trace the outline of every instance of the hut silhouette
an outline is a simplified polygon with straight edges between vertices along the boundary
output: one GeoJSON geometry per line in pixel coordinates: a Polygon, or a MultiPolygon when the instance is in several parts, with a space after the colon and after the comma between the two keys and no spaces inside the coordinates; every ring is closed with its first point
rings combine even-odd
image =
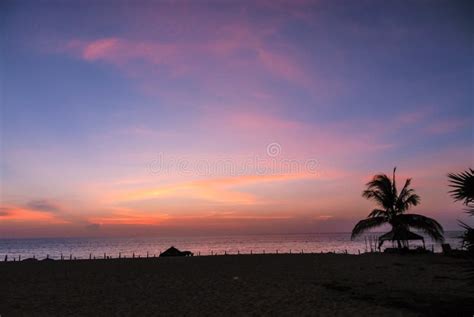
{"type": "Polygon", "coordinates": [[[173,246],[172,246],[160,254],[160,257],[173,256],[193,256],[193,253],[189,251],[181,251],[179,250],[173,246]]]}
{"type": "Polygon", "coordinates": [[[393,229],[389,232],[379,237],[379,249],[385,241],[393,241],[391,242],[397,241],[398,245],[403,247],[408,249],[409,245],[409,241],[412,240],[421,240],[423,243],[423,248],[425,248],[425,244],[424,239],[423,237],[410,231],[406,228],[402,227],[394,229],[393,229]]]}

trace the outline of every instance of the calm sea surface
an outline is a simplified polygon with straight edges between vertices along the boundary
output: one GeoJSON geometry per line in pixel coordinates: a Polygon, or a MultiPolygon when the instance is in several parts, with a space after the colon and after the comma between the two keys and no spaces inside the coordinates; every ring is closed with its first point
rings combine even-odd
{"type": "MultiPolygon", "coordinates": [[[[115,258],[121,253],[121,256],[131,257],[133,253],[137,256],[157,255],[172,245],[182,250],[189,250],[198,255],[222,254],[253,253],[278,253],[321,252],[347,252],[353,254],[360,252],[370,251],[370,241],[382,234],[369,234],[354,241],[350,240],[350,233],[315,233],[309,234],[259,235],[191,237],[181,237],[177,238],[165,237],[101,238],[55,238],[33,239],[0,239],[0,261],[3,261],[6,254],[10,260],[19,256],[23,259],[34,256],[39,259],[45,258],[48,254],[50,258],[60,259],[62,254],[66,259],[71,255],[76,258],[103,257],[104,253],[115,258]]],[[[451,231],[445,233],[446,243],[450,243],[453,248],[459,248],[461,232],[451,231]]],[[[441,250],[440,245],[432,242],[430,238],[425,238],[426,247],[431,250],[432,246],[436,253],[441,250]]],[[[421,245],[421,242],[409,245],[421,245]]],[[[383,246],[390,246],[392,243],[387,243],[383,246]]]]}

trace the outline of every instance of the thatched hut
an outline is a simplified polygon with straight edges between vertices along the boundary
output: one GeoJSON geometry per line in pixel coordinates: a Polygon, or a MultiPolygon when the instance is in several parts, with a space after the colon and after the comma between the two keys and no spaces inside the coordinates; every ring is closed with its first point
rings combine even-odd
{"type": "Polygon", "coordinates": [[[385,241],[393,241],[391,242],[397,241],[399,247],[404,247],[408,248],[409,246],[409,241],[412,240],[421,240],[423,243],[423,248],[425,248],[425,245],[424,238],[421,236],[408,230],[407,228],[401,227],[400,228],[394,229],[393,229],[389,232],[379,237],[379,249],[385,241]]]}
{"type": "Polygon", "coordinates": [[[188,251],[181,251],[176,248],[173,246],[172,246],[160,254],[160,257],[173,256],[192,256],[193,254],[192,252],[188,251]]]}

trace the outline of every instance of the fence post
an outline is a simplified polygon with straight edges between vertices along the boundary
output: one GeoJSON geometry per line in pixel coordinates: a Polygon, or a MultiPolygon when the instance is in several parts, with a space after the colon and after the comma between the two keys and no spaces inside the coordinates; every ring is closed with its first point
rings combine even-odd
{"type": "Polygon", "coordinates": [[[8,260],[8,255],[5,255],[5,257],[4,261],[7,262],[8,260]]]}

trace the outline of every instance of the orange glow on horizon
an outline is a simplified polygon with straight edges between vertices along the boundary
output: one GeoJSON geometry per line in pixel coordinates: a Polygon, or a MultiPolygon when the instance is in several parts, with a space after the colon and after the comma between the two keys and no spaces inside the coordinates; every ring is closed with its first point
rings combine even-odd
{"type": "Polygon", "coordinates": [[[26,222],[39,223],[60,224],[64,224],[69,222],[57,218],[53,213],[33,210],[28,209],[14,206],[8,207],[2,207],[1,209],[0,220],[7,222],[26,222]]]}

